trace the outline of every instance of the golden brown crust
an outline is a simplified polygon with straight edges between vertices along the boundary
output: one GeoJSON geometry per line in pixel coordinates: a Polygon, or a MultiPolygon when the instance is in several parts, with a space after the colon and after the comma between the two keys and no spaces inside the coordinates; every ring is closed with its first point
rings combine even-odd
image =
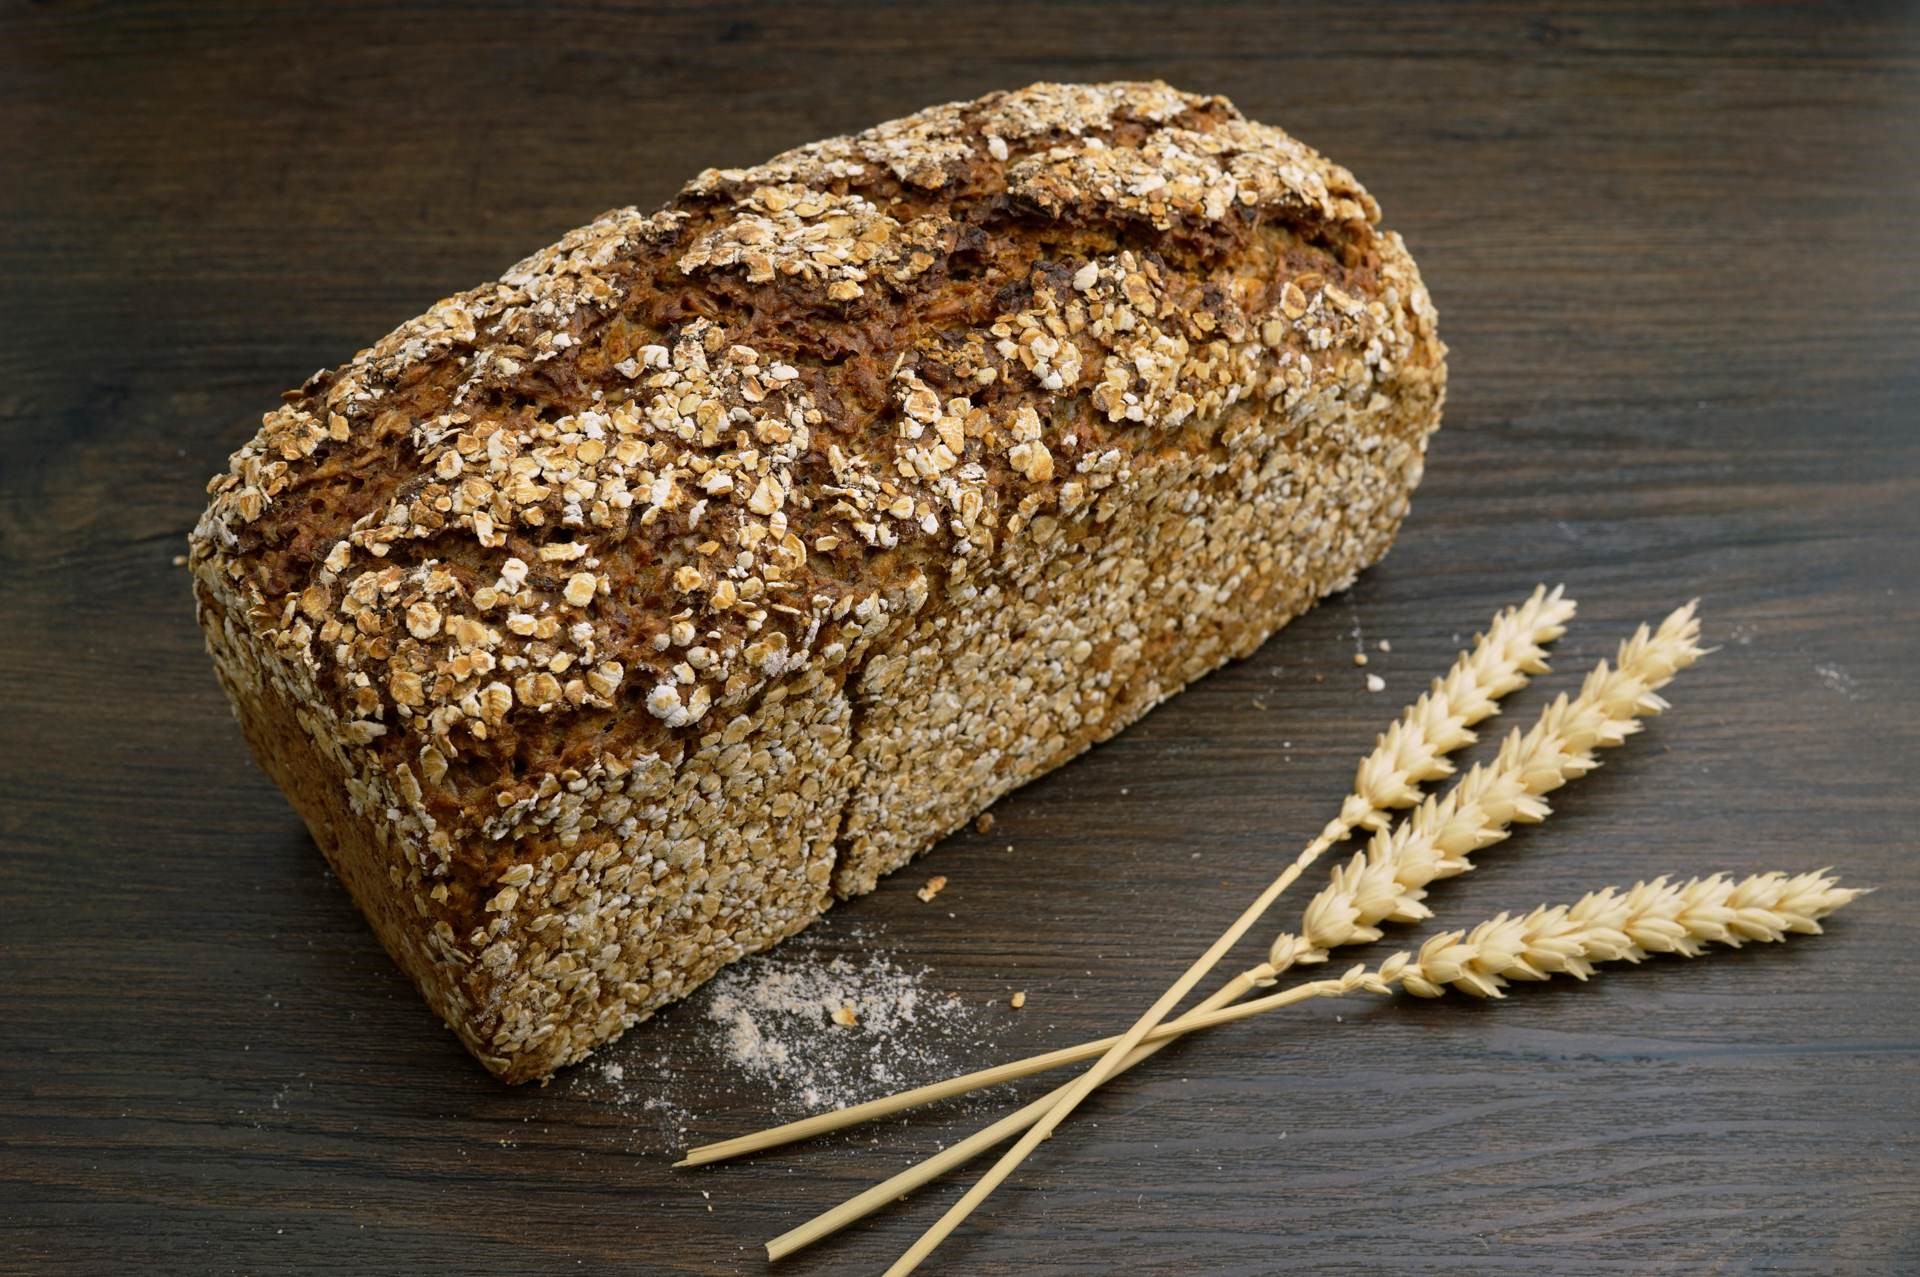
{"type": "Polygon", "coordinates": [[[444,973],[417,981],[492,1068],[514,1078],[551,1071],[736,957],[803,926],[836,891],[856,892],[1011,787],[1056,764],[1265,634],[1383,552],[1404,511],[1445,383],[1432,309],[1410,259],[1353,177],[1279,131],[1161,84],[1045,85],[939,108],[739,170],[707,171],[661,212],[613,211],[481,288],[452,298],[291,395],[216,481],[192,548],[203,608],[242,716],[261,687],[300,705],[367,833],[356,856],[384,855],[408,910],[383,915],[347,877],[378,927],[420,929],[444,973]]]}

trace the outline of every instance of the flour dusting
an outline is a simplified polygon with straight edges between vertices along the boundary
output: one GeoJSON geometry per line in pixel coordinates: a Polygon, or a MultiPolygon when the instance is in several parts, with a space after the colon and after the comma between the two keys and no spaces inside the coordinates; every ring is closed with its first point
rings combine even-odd
{"type": "Polygon", "coordinates": [[[721,1045],[729,1062],[785,1099],[808,1111],[837,1108],[945,1074],[957,1046],[974,1044],[979,1026],[961,999],[929,989],[925,971],[903,968],[884,953],[867,952],[855,959],[842,955],[823,961],[817,954],[773,955],[728,970],[714,979],[707,1014],[721,1029],[721,1045]]]}
{"type": "MultiPolygon", "coordinates": [[[[818,939],[804,936],[728,967],[669,1014],[672,1022],[638,1026],[613,1049],[619,1057],[592,1060],[567,1073],[570,1093],[606,1107],[621,1118],[615,1139],[634,1151],[669,1151],[687,1148],[718,1108],[748,1099],[751,1123],[768,1124],[826,1111],[962,1073],[992,1053],[991,1013],[937,987],[932,971],[902,964],[867,931],[843,930],[837,940],[856,946],[848,952],[828,953],[818,939]]],[[[977,1094],[959,1101],[963,1107],[995,1101],[977,1094]]]]}

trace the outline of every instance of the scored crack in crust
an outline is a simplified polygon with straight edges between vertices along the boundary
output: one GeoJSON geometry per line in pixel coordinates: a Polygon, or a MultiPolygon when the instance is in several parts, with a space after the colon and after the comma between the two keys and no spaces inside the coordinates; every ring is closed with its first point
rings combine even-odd
{"type": "Polygon", "coordinates": [[[1038,86],[938,108],[741,169],[704,172],[659,212],[616,209],[291,392],[216,480],[189,555],[208,643],[255,752],[293,801],[392,953],[481,1060],[512,1080],[545,1075],[907,860],[1006,792],[1112,733],[1193,678],[1241,653],[1384,552],[1405,513],[1444,394],[1444,351],[1415,265],[1351,174],[1227,103],[1154,83],[1038,86]]]}

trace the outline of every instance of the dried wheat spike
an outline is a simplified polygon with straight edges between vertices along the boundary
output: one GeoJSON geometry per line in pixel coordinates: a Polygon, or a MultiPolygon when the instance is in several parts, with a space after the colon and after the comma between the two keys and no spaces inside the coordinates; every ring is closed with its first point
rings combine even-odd
{"type": "Polygon", "coordinates": [[[1719,874],[1675,884],[1663,877],[1622,890],[1610,888],[1587,895],[1574,904],[1539,908],[1521,916],[1502,914],[1467,931],[1450,931],[1431,938],[1414,954],[1398,954],[1373,973],[1380,982],[1397,982],[1416,996],[1435,997],[1452,988],[1480,997],[1499,998],[1512,980],[1538,981],[1562,974],[1585,981],[1603,961],[1639,962],[1655,952],[1697,957],[1711,944],[1739,947],[1749,941],[1780,942],[1792,933],[1819,934],[1819,920],[1865,893],[1862,889],[1840,887],[1827,870],[1793,875],[1773,871],[1736,880],[1719,874]]]}
{"type": "Polygon", "coordinates": [[[1431,915],[1423,901],[1429,883],[1470,870],[1470,854],[1509,837],[1513,823],[1536,823],[1550,813],[1543,796],[1598,766],[1597,750],[1618,745],[1640,729],[1639,719],[1667,708],[1658,691],[1703,654],[1692,602],[1669,615],[1656,630],[1643,625],[1621,645],[1615,663],[1601,662],[1585,679],[1577,697],[1557,697],[1528,732],[1513,731],[1492,762],[1477,765],[1446,795],[1428,798],[1393,830],[1376,832],[1367,849],[1334,870],[1329,883],[1305,908],[1299,935],[1282,934],[1269,951],[1268,964],[1275,976],[1295,963],[1324,962],[1333,947],[1378,941],[1382,922],[1416,922],[1431,915]]]}
{"type": "Polygon", "coordinates": [[[1387,824],[1390,811],[1420,802],[1422,783],[1450,775],[1453,769],[1446,757],[1476,740],[1471,727],[1498,712],[1498,701],[1547,669],[1545,646],[1563,635],[1576,606],[1558,585],[1551,592],[1539,585],[1525,602],[1496,614],[1485,633],[1476,635],[1474,644],[1378,737],[1374,748],[1358,765],[1351,793],[1315,842],[1320,849],[1344,838],[1354,829],[1377,829],[1387,824]]]}
{"type": "Polygon", "coordinates": [[[1714,945],[1738,948],[1751,941],[1782,942],[1791,934],[1822,934],[1821,920],[1870,890],[1840,887],[1829,868],[1795,875],[1774,871],[1736,879],[1720,873],[1675,884],[1664,876],[1623,890],[1611,887],[1590,893],[1571,905],[1543,906],[1523,915],[1501,914],[1474,927],[1437,934],[1415,951],[1396,953],[1372,970],[1357,964],[1336,977],[1296,985],[1282,992],[1188,1014],[1168,1027],[1177,1035],[1247,1018],[1312,999],[1360,992],[1391,993],[1396,985],[1419,997],[1437,997],[1452,989],[1483,998],[1500,998],[1513,981],[1543,981],[1562,974],[1586,981],[1602,962],[1640,962],[1655,953],[1697,958],[1714,945]]]}

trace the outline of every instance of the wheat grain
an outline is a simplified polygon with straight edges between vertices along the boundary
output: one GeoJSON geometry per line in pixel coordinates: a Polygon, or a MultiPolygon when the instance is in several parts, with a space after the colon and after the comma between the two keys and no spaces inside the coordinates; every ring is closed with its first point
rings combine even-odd
{"type": "Polygon", "coordinates": [[[1423,903],[1429,883],[1468,871],[1471,854],[1509,837],[1513,824],[1538,822],[1550,813],[1544,796],[1599,766],[1597,750],[1619,745],[1642,727],[1638,720],[1667,708],[1658,691],[1702,655],[1694,603],[1673,611],[1654,631],[1643,625],[1621,645],[1614,664],[1603,661],[1588,675],[1576,697],[1558,696],[1526,734],[1515,729],[1491,763],[1475,765],[1445,796],[1429,797],[1391,831],[1377,831],[1367,849],[1333,870],[1329,884],[1305,908],[1299,933],[1278,936],[1268,955],[1272,976],[1294,964],[1324,962],[1333,947],[1377,941],[1381,922],[1415,923],[1431,915],[1423,903]]]}
{"type": "MultiPolygon", "coordinates": [[[[1326,849],[1356,829],[1380,829],[1393,811],[1420,802],[1422,784],[1452,773],[1446,757],[1477,739],[1471,727],[1498,712],[1498,701],[1546,670],[1545,646],[1562,636],[1577,607],[1558,585],[1550,591],[1542,584],[1523,602],[1495,613],[1486,630],[1383,734],[1356,768],[1354,783],[1339,812],[1270,889],[1267,904],[1326,849]]],[[[821,1134],[906,1109],[1100,1054],[1121,1039],[1117,1036],[1086,1047],[1051,1053],[689,1150],[676,1167],[688,1167],[723,1160],[821,1134]]],[[[1257,981],[1241,975],[1208,1000],[1239,998],[1256,986],[1257,981]]],[[[1266,905],[1256,901],[1254,916],[1266,905]]],[[[1230,934],[1237,940],[1244,927],[1230,934]]]]}

